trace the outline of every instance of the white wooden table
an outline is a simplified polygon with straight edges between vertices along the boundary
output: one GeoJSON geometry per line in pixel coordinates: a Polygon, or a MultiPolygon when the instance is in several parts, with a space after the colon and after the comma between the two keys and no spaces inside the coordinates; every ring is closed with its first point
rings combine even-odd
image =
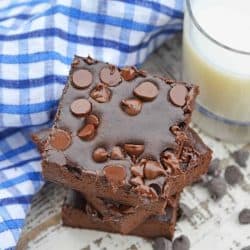
{"type": "MultiPolygon", "coordinates": [[[[65,191],[62,187],[48,182],[34,198],[31,209],[27,217],[25,226],[18,244],[17,250],[31,249],[38,250],[90,250],[101,249],[113,250],[111,249],[127,250],[152,249],[152,242],[148,240],[138,237],[124,236],[102,232],[67,228],[61,226],[60,211],[65,191]]],[[[233,188],[228,187],[228,192],[220,202],[215,202],[210,199],[206,189],[196,185],[192,187],[187,187],[182,194],[182,201],[189,205],[194,211],[194,215],[188,220],[177,223],[176,236],[183,233],[189,236],[193,250],[225,250],[229,249],[234,250],[238,250],[242,247],[250,244],[250,226],[240,226],[237,220],[238,214],[241,209],[245,207],[250,207],[250,163],[247,168],[243,170],[245,178],[243,183],[233,188]]],[[[153,73],[158,73],[172,77],[177,79],[181,79],[181,35],[177,35],[172,39],[167,42],[148,58],[143,67],[153,73]]],[[[226,144],[202,134],[197,128],[195,128],[206,142],[214,151],[214,156],[223,159],[221,168],[223,168],[234,161],[229,154],[238,148],[250,146],[244,145],[238,145],[226,144]]]]}

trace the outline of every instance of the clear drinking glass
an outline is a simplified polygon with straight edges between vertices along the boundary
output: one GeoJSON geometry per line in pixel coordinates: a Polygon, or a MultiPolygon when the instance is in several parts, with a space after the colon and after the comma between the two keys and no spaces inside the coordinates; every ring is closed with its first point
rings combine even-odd
{"type": "MultiPolygon", "coordinates": [[[[200,94],[197,100],[197,105],[194,113],[193,120],[202,130],[215,137],[225,140],[235,142],[250,142],[250,44],[242,49],[246,42],[239,39],[250,39],[247,36],[228,39],[229,43],[219,40],[205,28],[207,27],[214,27],[219,37],[228,37],[236,35],[235,32],[239,26],[231,27],[231,35],[230,28],[226,24],[223,30],[224,34],[220,34],[220,32],[216,25],[223,25],[223,21],[211,24],[217,15],[221,14],[221,21],[227,15],[231,15],[230,9],[224,4],[225,0],[186,0],[183,37],[183,59],[182,74],[184,80],[198,84],[200,87],[200,94]],[[206,26],[205,14],[198,11],[205,11],[207,7],[202,5],[206,2],[209,2],[209,17],[206,26]],[[232,39],[233,45],[229,44],[232,39]],[[239,43],[239,48],[236,47],[239,43]]],[[[249,14],[250,3],[245,2],[250,0],[240,0],[246,4],[246,14],[243,9],[239,14],[242,22],[247,21],[242,17],[249,14]]],[[[244,32],[250,32],[250,28],[244,32]]],[[[237,17],[231,16],[232,20],[237,17]]]]}

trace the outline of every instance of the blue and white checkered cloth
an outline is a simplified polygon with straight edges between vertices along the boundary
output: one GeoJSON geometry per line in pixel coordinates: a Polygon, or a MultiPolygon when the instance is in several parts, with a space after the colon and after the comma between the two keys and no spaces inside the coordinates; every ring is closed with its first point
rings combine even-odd
{"type": "Polygon", "coordinates": [[[146,57],[150,53],[170,36],[182,29],[182,0],[84,0],[0,0],[0,7],[0,249],[14,249],[19,237],[24,221],[26,212],[29,208],[33,194],[38,191],[43,183],[41,172],[39,155],[29,136],[33,132],[49,125],[66,80],[72,57],[76,54],[87,56],[88,54],[100,60],[111,62],[118,65],[140,65],[146,57]]]}

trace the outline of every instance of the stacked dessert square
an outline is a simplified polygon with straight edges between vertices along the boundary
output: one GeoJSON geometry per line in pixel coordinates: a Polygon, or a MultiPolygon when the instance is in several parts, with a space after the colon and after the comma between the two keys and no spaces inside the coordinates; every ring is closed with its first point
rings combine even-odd
{"type": "Polygon", "coordinates": [[[42,131],[32,136],[43,156],[42,168],[45,179],[61,184],[69,188],[62,210],[62,218],[64,225],[112,232],[150,237],[163,236],[172,239],[175,226],[180,193],[184,187],[198,180],[202,174],[207,172],[212,152],[189,126],[196,96],[198,92],[198,86],[151,75],[134,67],[128,67],[121,69],[107,63],[99,62],[89,57],[85,58],[76,56],[73,61],[68,80],[61,99],[53,126],[50,130],[42,131]]]}

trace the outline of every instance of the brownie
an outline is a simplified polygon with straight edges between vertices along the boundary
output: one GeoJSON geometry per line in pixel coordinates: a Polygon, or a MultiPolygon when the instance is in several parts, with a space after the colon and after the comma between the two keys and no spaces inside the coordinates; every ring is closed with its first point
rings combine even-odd
{"type": "MultiPolygon", "coordinates": [[[[62,219],[63,225],[78,228],[83,228],[103,231],[115,233],[120,233],[113,228],[103,219],[102,215],[91,207],[86,200],[83,195],[75,191],[69,190],[64,202],[62,209],[62,219]]],[[[171,202],[165,209],[166,212],[165,215],[152,215],[145,221],[132,231],[128,234],[152,238],[162,236],[172,239],[173,237],[176,223],[179,195],[175,195],[175,196],[171,198],[171,202]]]]}
{"type": "MultiPolygon", "coordinates": [[[[102,215],[104,220],[109,224],[117,231],[124,233],[128,233],[141,223],[147,219],[153,212],[145,206],[141,205],[133,206],[129,206],[110,199],[102,199],[101,197],[96,197],[92,195],[85,191],[84,194],[89,203],[102,215]],[[107,200],[109,201],[109,205],[104,204],[107,200]]],[[[199,174],[195,173],[198,179],[202,171],[207,171],[208,162],[210,161],[210,151],[204,144],[195,132],[189,127],[186,132],[189,142],[185,142],[183,146],[183,150],[182,156],[180,159],[180,164],[183,169],[190,168],[196,168],[200,169],[198,173],[199,174]],[[184,159],[191,157],[188,161],[184,159]],[[196,152],[194,155],[189,152],[196,152]],[[199,164],[199,167],[195,165],[195,164],[199,164]]],[[[44,135],[50,133],[44,130],[33,135],[33,138],[36,138],[35,142],[38,143],[38,148],[42,149],[46,141],[44,135]]],[[[186,175],[187,180],[184,181],[189,181],[189,175],[186,175]]],[[[193,181],[194,174],[190,177],[193,181]]],[[[182,185],[182,183],[178,184],[176,181],[176,185],[182,185]]],[[[163,214],[164,211],[160,213],[163,214]]],[[[175,189],[179,189],[178,187],[175,189]]]]}
{"type": "Polygon", "coordinates": [[[211,152],[206,146],[206,155],[204,160],[193,148],[189,148],[189,143],[186,130],[192,113],[194,101],[198,91],[197,87],[187,83],[177,82],[148,74],[133,67],[121,69],[106,63],[98,62],[90,57],[84,58],[76,56],[72,64],[69,77],[60,102],[54,124],[44,149],[43,158],[43,174],[46,179],[63,184],[80,192],[103,198],[108,198],[132,206],[143,206],[153,213],[162,213],[166,204],[166,197],[182,190],[183,187],[197,179],[199,175],[207,171],[207,167],[211,157],[211,152]]]}
{"type": "MultiPolygon", "coordinates": [[[[130,206],[116,202],[111,200],[99,198],[85,193],[85,198],[91,206],[101,214],[104,221],[111,226],[117,231],[124,234],[128,233],[135,228],[144,221],[151,215],[150,211],[141,206],[135,206],[137,207],[130,206]]],[[[38,148],[39,152],[42,152],[47,139],[51,129],[47,128],[49,129],[44,129],[32,134],[32,139],[36,144],[38,148]]],[[[164,214],[164,210],[162,214],[164,214]]]]}

